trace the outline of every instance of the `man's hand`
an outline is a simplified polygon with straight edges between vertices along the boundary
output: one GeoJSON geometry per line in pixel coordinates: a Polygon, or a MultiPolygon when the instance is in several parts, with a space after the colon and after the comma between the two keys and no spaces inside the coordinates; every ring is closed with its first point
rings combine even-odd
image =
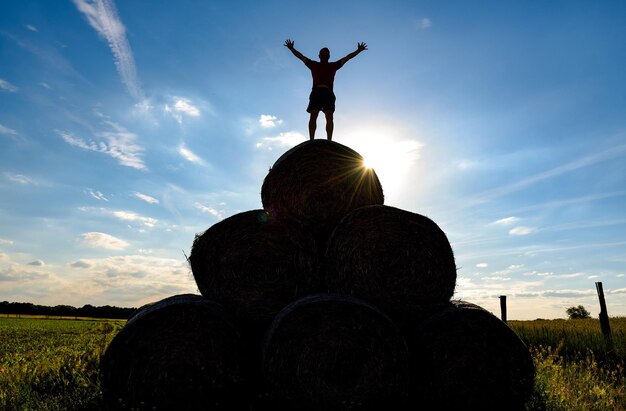
{"type": "Polygon", "coordinates": [[[366,43],[362,42],[361,42],[359,43],[358,44],[357,49],[360,53],[361,52],[368,49],[366,43]]]}
{"type": "Polygon", "coordinates": [[[287,39],[284,44],[284,46],[290,49],[292,49],[294,46],[294,41],[290,40],[292,39],[287,39]]]}

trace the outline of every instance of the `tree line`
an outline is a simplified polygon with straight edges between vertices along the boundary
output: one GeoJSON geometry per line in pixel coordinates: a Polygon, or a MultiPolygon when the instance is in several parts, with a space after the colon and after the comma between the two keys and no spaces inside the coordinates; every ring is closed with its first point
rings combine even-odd
{"type": "Polygon", "coordinates": [[[95,306],[87,304],[79,308],[67,305],[48,306],[38,305],[30,303],[24,303],[4,301],[0,303],[0,313],[5,314],[35,315],[58,316],[83,317],[121,319],[127,319],[137,308],[125,308],[107,305],[103,306],[95,306]]]}

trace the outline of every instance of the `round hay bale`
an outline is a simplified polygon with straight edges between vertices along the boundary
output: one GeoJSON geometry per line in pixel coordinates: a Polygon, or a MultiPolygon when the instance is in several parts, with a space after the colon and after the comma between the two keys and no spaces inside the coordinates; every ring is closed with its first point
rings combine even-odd
{"type": "Polygon", "coordinates": [[[195,280],[202,295],[223,305],[235,314],[248,325],[256,325],[267,326],[278,312],[287,304],[300,296],[319,291],[321,284],[318,272],[319,255],[313,237],[297,223],[291,220],[277,220],[262,210],[253,210],[234,215],[214,225],[195,238],[189,259],[195,280]]]}
{"type": "Polygon", "coordinates": [[[391,316],[401,326],[409,319],[413,319],[435,306],[447,303],[453,295],[456,279],[456,269],[453,252],[445,233],[430,219],[421,215],[389,206],[375,205],[360,208],[347,215],[338,225],[328,241],[324,265],[325,279],[329,292],[353,295],[373,303],[391,316]]]}
{"type": "Polygon", "coordinates": [[[388,317],[372,305],[348,296],[322,294],[305,297],[284,308],[277,316],[267,333],[263,349],[262,369],[270,399],[268,403],[273,404],[272,409],[297,410],[368,410],[399,409],[407,400],[408,376],[408,351],[404,340],[399,331],[388,317]]]}
{"type": "Polygon", "coordinates": [[[150,305],[133,317],[115,337],[107,349],[100,363],[101,381],[104,409],[217,410],[244,409],[246,400],[242,394],[245,381],[245,368],[242,362],[242,348],[240,332],[220,306],[197,295],[186,294],[174,296],[150,305]]]}
{"type": "Polygon", "coordinates": [[[408,340],[411,353],[411,368],[413,381],[411,393],[415,395],[412,400],[416,409],[429,405],[435,404],[437,409],[504,409],[508,410],[523,409],[532,391],[534,378],[534,366],[528,349],[518,336],[502,321],[487,311],[476,305],[461,301],[453,301],[447,308],[434,315],[415,327],[408,340]]]}
{"type": "Polygon", "coordinates": [[[270,170],[263,183],[261,195],[264,208],[277,217],[290,216],[305,221],[314,222],[317,227],[328,227],[329,231],[349,211],[362,206],[374,204],[383,204],[384,200],[382,188],[374,170],[364,166],[362,156],[347,146],[331,141],[318,139],[304,142],[294,147],[282,155],[270,170]]]}

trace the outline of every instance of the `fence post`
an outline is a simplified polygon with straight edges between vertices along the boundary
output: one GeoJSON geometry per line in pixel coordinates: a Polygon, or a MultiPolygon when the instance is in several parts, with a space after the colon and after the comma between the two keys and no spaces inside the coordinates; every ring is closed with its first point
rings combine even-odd
{"type": "Polygon", "coordinates": [[[501,318],[503,322],[507,323],[507,314],[506,299],[506,295],[502,295],[498,298],[500,298],[501,318]]]}
{"type": "Polygon", "coordinates": [[[599,318],[602,332],[605,338],[607,345],[608,352],[613,350],[613,345],[611,332],[607,309],[603,289],[602,282],[597,282],[595,283],[600,305],[600,309],[599,318]]]}

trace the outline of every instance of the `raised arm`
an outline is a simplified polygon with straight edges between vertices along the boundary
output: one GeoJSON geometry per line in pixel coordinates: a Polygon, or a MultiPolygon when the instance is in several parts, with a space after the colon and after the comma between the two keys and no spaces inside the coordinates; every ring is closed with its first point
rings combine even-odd
{"type": "Polygon", "coordinates": [[[306,57],[301,53],[297,50],[295,49],[294,45],[294,41],[290,40],[292,39],[287,39],[284,44],[284,46],[288,48],[294,55],[304,63],[306,63],[307,57],[306,57]]]}
{"type": "Polygon", "coordinates": [[[365,50],[367,50],[367,46],[364,42],[360,42],[357,46],[357,50],[347,55],[338,61],[341,61],[342,65],[343,65],[348,61],[356,56],[361,52],[365,50]]]}

